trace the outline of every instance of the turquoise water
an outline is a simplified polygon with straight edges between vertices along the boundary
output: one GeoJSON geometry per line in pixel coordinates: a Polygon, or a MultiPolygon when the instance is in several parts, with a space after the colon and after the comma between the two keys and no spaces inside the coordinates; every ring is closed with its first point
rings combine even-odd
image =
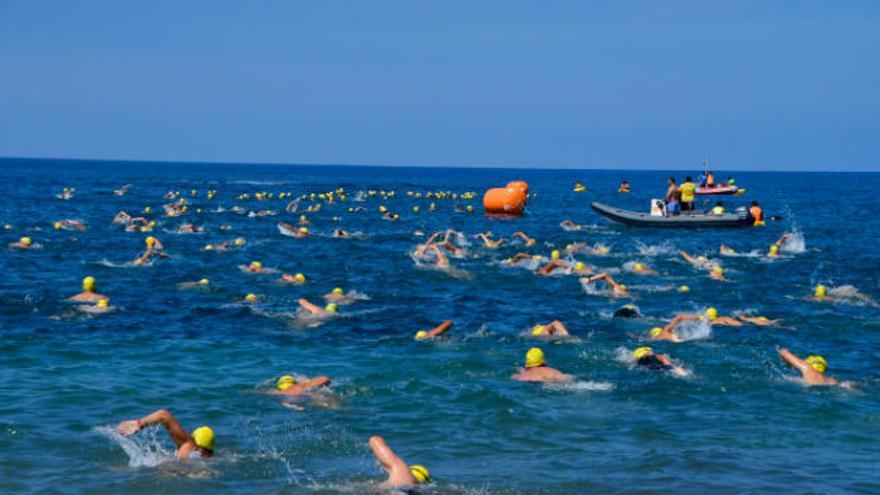
{"type": "Polygon", "coordinates": [[[426,464],[437,481],[425,493],[755,493],[775,491],[873,493],[880,491],[880,434],[877,360],[880,349],[877,197],[879,174],[736,173],[746,196],[726,199],[732,207],[759,198],[768,214],[783,217],[761,229],[680,232],[644,230],[611,225],[588,208],[593,199],[640,210],[665,191],[666,172],[488,170],[12,161],[0,161],[0,220],[4,245],[28,234],[40,247],[29,251],[0,250],[0,492],[177,493],[361,493],[375,490],[383,476],[366,445],[370,435],[381,434],[407,462],[426,464]],[[653,343],[691,373],[685,378],[633,369],[625,358],[650,328],[683,311],[699,311],[715,305],[722,314],[745,313],[783,319],[783,328],[691,327],[688,343],[653,343]],[[602,243],[612,248],[608,256],[578,255],[577,259],[607,271],[631,288],[635,298],[618,300],[585,288],[572,276],[542,277],[500,262],[520,250],[545,255],[572,242],[602,243]],[[321,192],[338,188],[396,190],[396,199],[360,202],[368,211],[349,214],[350,200],[310,214],[312,238],[282,238],[274,224],[299,218],[283,212],[285,201],[235,201],[241,192],[321,192]],[[150,204],[157,212],[168,190],[180,190],[201,213],[182,217],[206,228],[205,234],[173,234],[181,219],[159,217],[156,233],[172,257],[141,268],[129,264],[143,249],[145,234],[125,232],[110,221],[120,209],[134,214],[150,204]],[[169,461],[172,445],[163,431],[146,430],[126,442],[112,432],[115,424],[160,408],[170,409],[189,430],[207,423],[217,432],[218,456],[211,461],[169,461]],[[338,405],[294,411],[262,392],[281,374],[331,375],[338,405]],[[414,231],[429,233],[449,227],[468,233],[467,257],[452,260],[461,277],[417,266],[407,253],[421,240],[414,231]],[[523,218],[509,221],[480,215],[481,191],[515,179],[527,180],[536,195],[523,218]],[[857,383],[855,389],[805,387],[775,354],[780,345],[800,355],[823,354],[831,365],[828,374],[857,383]],[[367,295],[321,326],[302,328],[293,315],[300,296],[316,302],[336,285],[367,295]],[[534,344],[543,347],[550,365],[577,377],[571,386],[526,385],[509,379],[534,344]],[[90,274],[118,311],[98,316],[83,315],[65,301],[90,274]],[[437,201],[437,212],[427,212],[429,200],[408,198],[404,191],[478,191],[477,213],[457,212],[453,201],[437,201]],[[538,245],[487,251],[471,235],[488,230],[505,237],[519,229],[538,239],[538,245]],[[729,281],[715,282],[677,257],[678,248],[720,259],[729,281]],[[546,343],[526,336],[530,326],[553,319],[563,320],[576,338],[546,343]],[[276,275],[247,275],[238,267],[251,261],[309,278],[305,286],[279,286],[276,275]],[[413,332],[447,319],[456,323],[448,338],[432,343],[413,341],[413,332]],[[768,245],[785,230],[796,232],[797,242],[776,261],[763,257],[768,245]],[[241,236],[249,241],[243,249],[212,254],[201,247],[241,236]],[[87,232],[53,231],[51,223],[68,217],[88,222],[87,232]],[[645,318],[626,321],[610,317],[625,302],[637,304],[645,318]],[[822,304],[806,299],[818,282],[843,299],[822,304]],[[233,206],[278,210],[277,217],[252,218],[228,210],[233,206]],[[623,267],[638,260],[659,271],[656,277],[635,276],[623,267]],[[181,289],[177,284],[210,277],[212,290],[181,289]],[[716,254],[721,241],[748,255],[724,258],[716,254]],[[397,223],[380,221],[380,203],[402,216],[397,223]],[[329,237],[336,226],[364,235],[353,240],[329,237]],[[620,179],[629,179],[634,192],[624,197],[615,193],[620,179]],[[586,228],[568,233],[557,225],[568,218],[586,228]],[[54,198],[64,186],[78,189],[69,202],[54,198]],[[248,291],[263,297],[254,307],[240,303],[248,291]],[[591,193],[570,192],[575,180],[584,180],[591,193]],[[111,192],[124,183],[134,184],[124,197],[111,192]],[[689,294],[671,290],[682,283],[691,286],[689,294]],[[204,198],[207,188],[219,191],[214,200],[204,198]],[[849,298],[855,288],[869,299],[849,298]]]}

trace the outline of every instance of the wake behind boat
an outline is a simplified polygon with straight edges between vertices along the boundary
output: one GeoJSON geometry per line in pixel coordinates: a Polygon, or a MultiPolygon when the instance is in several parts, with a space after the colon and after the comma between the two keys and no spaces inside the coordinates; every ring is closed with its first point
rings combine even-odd
{"type": "Polygon", "coordinates": [[[677,216],[665,216],[622,209],[596,202],[591,203],[592,209],[612,221],[633,226],[669,228],[721,228],[746,227],[754,224],[754,220],[747,211],[721,214],[713,214],[705,212],[685,212],[677,216]]]}

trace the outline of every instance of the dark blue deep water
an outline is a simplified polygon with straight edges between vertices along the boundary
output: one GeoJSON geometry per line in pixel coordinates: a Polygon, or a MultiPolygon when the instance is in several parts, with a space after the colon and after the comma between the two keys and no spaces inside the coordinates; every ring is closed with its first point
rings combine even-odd
{"type": "Polygon", "coordinates": [[[593,199],[640,210],[665,191],[666,172],[431,169],[35,161],[0,161],[0,225],[4,224],[0,260],[0,492],[113,493],[365,493],[383,478],[366,444],[370,435],[380,434],[409,462],[426,464],[437,481],[425,493],[579,494],[584,493],[880,493],[880,360],[880,269],[879,174],[735,173],[748,194],[725,200],[734,207],[759,198],[768,214],[782,217],[763,228],[685,232],[636,229],[612,225],[588,208],[593,199]],[[701,311],[712,305],[723,314],[750,314],[782,319],[783,327],[693,328],[689,342],[653,344],[691,372],[687,378],[633,369],[625,358],[651,328],[684,311],[701,311]],[[621,300],[583,289],[575,276],[541,277],[499,262],[519,251],[545,255],[572,242],[608,245],[610,254],[575,257],[627,283],[635,297],[621,300]],[[218,457],[208,462],[168,462],[172,445],[163,431],[146,430],[127,443],[112,433],[115,423],[160,409],[169,408],[189,429],[208,423],[217,433],[218,457]],[[242,192],[323,192],[344,186],[350,198],[309,215],[312,238],[282,238],[274,224],[299,218],[284,212],[285,200],[235,201],[242,192]],[[338,405],[294,411],[262,392],[283,374],[331,375],[338,405]],[[450,227],[468,234],[467,256],[451,261],[467,278],[418,267],[408,254],[425,234],[450,227]],[[503,220],[481,215],[481,192],[514,179],[527,180],[536,196],[521,219],[503,220]],[[141,268],[128,265],[143,250],[145,234],[127,232],[110,222],[117,211],[140,212],[149,204],[169,258],[141,268]],[[323,325],[303,329],[293,316],[300,296],[316,302],[336,285],[368,296],[323,325]],[[855,389],[807,387],[777,358],[777,347],[827,357],[830,375],[855,382],[855,389]],[[543,347],[550,365],[577,376],[573,385],[552,388],[509,380],[533,345],[543,347]],[[98,316],[83,315],[67,302],[85,275],[92,275],[118,311],[98,316]],[[538,245],[485,250],[472,235],[487,230],[505,238],[519,229],[538,239],[538,245]],[[414,199],[406,191],[478,191],[473,214],[455,211],[455,201],[414,199]],[[715,282],[677,256],[678,248],[721,260],[729,281],[715,282]],[[528,337],[530,326],[553,319],[564,321],[576,338],[546,343],[528,337]],[[247,275],[238,268],[254,259],[271,268],[308,276],[305,286],[280,286],[277,275],[247,275]],[[163,193],[180,190],[192,213],[175,219],[159,215],[163,193]],[[447,319],[456,323],[448,338],[431,343],[413,341],[413,332],[447,319]],[[796,233],[796,243],[773,261],[763,255],[784,230],[796,233]],[[202,251],[203,245],[239,237],[247,238],[246,247],[222,253],[202,251]],[[614,320],[611,313],[627,301],[639,306],[644,319],[614,320]],[[819,282],[841,297],[837,302],[814,302],[807,298],[819,282]],[[356,190],[396,191],[395,198],[351,202],[356,190]],[[53,230],[52,223],[67,218],[88,222],[87,232],[53,230]],[[655,277],[633,275],[624,265],[642,261],[659,272],[655,277]],[[251,218],[230,208],[278,210],[278,217],[251,218]],[[204,234],[174,234],[184,219],[206,227],[204,234]],[[210,277],[211,290],[181,289],[178,283],[210,277]],[[5,248],[24,235],[40,246],[25,252],[5,248]],[[355,240],[329,237],[334,227],[364,234],[355,240]],[[401,215],[397,224],[380,220],[380,204],[401,215]],[[586,228],[568,233],[557,225],[567,218],[586,228]],[[722,241],[746,256],[719,257],[722,241]],[[65,186],[78,189],[69,202],[54,198],[65,186]],[[632,182],[631,195],[615,193],[621,178],[632,182]],[[255,306],[240,303],[249,291],[262,297],[255,306]],[[589,193],[571,192],[575,180],[585,181],[589,193]],[[121,198],[111,192],[127,182],[133,187],[121,198]],[[688,294],[670,290],[683,283],[692,287],[688,294]]]}

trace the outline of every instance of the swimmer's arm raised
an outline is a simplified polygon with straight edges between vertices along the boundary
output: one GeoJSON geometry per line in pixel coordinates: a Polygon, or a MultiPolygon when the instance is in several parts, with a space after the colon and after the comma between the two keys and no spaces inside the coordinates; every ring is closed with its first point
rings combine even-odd
{"type": "Polygon", "coordinates": [[[427,338],[432,338],[437,337],[447,332],[453,326],[453,322],[450,320],[446,320],[436,327],[428,332],[427,338]]]}
{"type": "Polygon", "coordinates": [[[168,411],[164,409],[160,409],[140,419],[121,422],[117,427],[117,431],[124,436],[129,436],[133,434],[147,426],[158,424],[162,424],[178,448],[179,448],[193,440],[187,431],[183,429],[178,420],[168,411]]]}
{"type": "Polygon", "coordinates": [[[322,314],[326,312],[323,309],[303,298],[298,299],[298,304],[305,310],[310,313],[315,314],[322,314]]]}
{"type": "Polygon", "coordinates": [[[390,474],[394,472],[403,470],[404,472],[408,470],[407,466],[403,460],[392,451],[381,437],[377,436],[370,437],[369,444],[375,457],[382,466],[384,470],[390,474]]]}
{"type": "Polygon", "coordinates": [[[799,358],[785,348],[780,348],[778,352],[781,358],[788,364],[803,373],[807,373],[808,371],[812,371],[812,367],[805,361],[799,358]]]}

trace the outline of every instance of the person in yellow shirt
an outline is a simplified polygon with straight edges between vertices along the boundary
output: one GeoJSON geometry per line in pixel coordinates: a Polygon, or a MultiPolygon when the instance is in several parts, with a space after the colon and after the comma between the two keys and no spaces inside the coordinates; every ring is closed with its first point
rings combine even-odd
{"type": "Polygon", "coordinates": [[[679,188],[679,193],[681,197],[681,211],[692,211],[694,207],[694,200],[696,187],[690,176],[687,176],[684,183],[683,182],[679,188]]]}

